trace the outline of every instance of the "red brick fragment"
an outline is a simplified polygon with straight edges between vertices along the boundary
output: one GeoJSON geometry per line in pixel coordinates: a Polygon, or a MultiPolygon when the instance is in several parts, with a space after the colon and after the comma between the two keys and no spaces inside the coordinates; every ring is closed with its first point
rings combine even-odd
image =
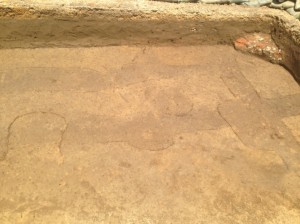
{"type": "Polygon", "coordinates": [[[282,59],[282,53],[281,51],[274,42],[269,34],[257,33],[253,33],[251,34],[247,34],[242,37],[237,38],[234,42],[234,46],[236,50],[253,54],[260,56],[274,63],[280,63],[282,59]]]}

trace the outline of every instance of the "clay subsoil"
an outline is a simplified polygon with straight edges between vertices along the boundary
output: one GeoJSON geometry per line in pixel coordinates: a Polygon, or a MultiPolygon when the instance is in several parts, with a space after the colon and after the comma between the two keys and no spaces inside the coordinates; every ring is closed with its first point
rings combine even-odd
{"type": "Polygon", "coordinates": [[[56,224],[125,223],[189,223],[234,224],[281,223],[300,224],[300,87],[285,69],[257,58],[239,53],[229,46],[191,46],[161,47],[149,46],[133,47],[120,46],[116,47],[82,48],[2,49],[0,53],[0,160],[0,223],[56,224]]]}

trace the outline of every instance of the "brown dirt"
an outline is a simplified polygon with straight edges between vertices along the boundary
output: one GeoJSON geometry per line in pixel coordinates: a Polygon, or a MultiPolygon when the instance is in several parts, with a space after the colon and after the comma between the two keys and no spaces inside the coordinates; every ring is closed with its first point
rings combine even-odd
{"type": "Polygon", "coordinates": [[[117,47],[87,48],[1,49],[0,54],[0,137],[1,141],[0,184],[0,223],[56,223],[209,223],[240,223],[293,224],[300,223],[300,87],[286,70],[278,65],[271,64],[260,59],[239,53],[229,46],[194,46],[160,47],[148,46],[134,47],[121,46],[117,47]]]}

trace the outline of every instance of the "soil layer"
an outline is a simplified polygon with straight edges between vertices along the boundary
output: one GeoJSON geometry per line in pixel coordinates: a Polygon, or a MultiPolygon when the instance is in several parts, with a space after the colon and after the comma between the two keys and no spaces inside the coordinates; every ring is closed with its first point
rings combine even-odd
{"type": "Polygon", "coordinates": [[[139,46],[119,46],[115,47],[81,48],[3,49],[0,53],[0,174],[0,223],[56,224],[127,223],[172,223],[251,224],[264,223],[269,224],[300,223],[300,87],[285,69],[257,58],[239,53],[229,46],[182,46],[170,47],[139,46]]]}

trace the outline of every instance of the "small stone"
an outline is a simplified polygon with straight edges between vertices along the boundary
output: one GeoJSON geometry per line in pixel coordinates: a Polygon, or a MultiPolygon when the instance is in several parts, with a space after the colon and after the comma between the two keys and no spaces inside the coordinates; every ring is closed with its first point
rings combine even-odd
{"type": "Polygon", "coordinates": [[[295,11],[300,11],[300,0],[296,0],[295,9],[295,11]]]}
{"type": "Polygon", "coordinates": [[[272,0],[258,0],[258,1],[260,5],[260,6],[264,6],[269,5],[272,3],[272,0]]]}
{"type": "Polygon", "coordinates": [[[297,19],[300,19],[300,12],[297,12],[293,9],[295,8],[289,8],[285,10],[291,15],[297,19]]]}
{"type": "Polygon", "coordinates": [[[195,3],[199,1],[197,0],[152,0],[155,1],[167,2],[174,3],[195,3]]]}
{"type": "Polygon", "coordinates": [[[269,7],[279,9],[284,9],[293,8],[295,5],[295,3],[291,1],[285,1],[285,2],[278,4],[277,4],[273,2],[269,5],[269,7]]]}
{"type": "Polygon", "coordinates": [[[260,7],[260,4],[258,0],[251,0],[248,2],[242,3],[242,5],[244,5],[254,7],[260,7]]]}
{"type": "Polygon", "coordinates": [[[251,1],[243,3],[243,5],[251,6],[253,7],[257,7],[269,5],[272,3],[272,0],[251,0],[251,1]]]}
{"type": "Polygon", "coordinates": [[[200,0],[199,2],[207,4],[227,4],[231,3],[238,4],[244,3],[250,1],[248,0],[200,0]]]}

